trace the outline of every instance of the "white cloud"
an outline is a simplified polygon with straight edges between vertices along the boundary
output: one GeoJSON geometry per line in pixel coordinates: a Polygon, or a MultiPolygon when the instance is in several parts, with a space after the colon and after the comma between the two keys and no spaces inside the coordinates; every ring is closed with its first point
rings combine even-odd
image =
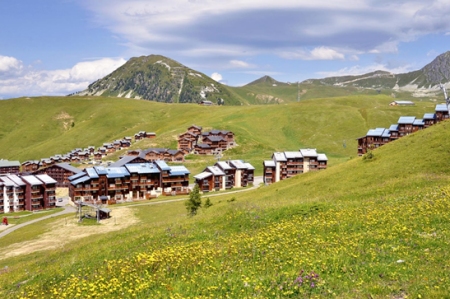
{"type": "Polygon", "coordinates": [[[37,95],[64,95],[85,89],[88,85],[96,80],[105,76],[124,64],[126,60],[122,58],[104,58],[96,60],[77,63],[71,69],[54,70],[39,70],[29,69],[23,70],[19,76],[12,76],[0,78],[0,96],[5,97],[16,97],[26,95],[30,96],[37,95]]]}
{"type": "Polygon", "coordinates": [[[288,59],[313,60],[341,60],[345,59],[345,55],[342,53],[330,48],[324,47],[318,47],[310,51],[302,50],[282,52],[281,57],[288,59]]]}
{"type": "Polygon", "coordinates": [[[0,55],[0,75],[7,75],[16,74],[20,72],[23,68],[23,62],[13,57],[5,56],[0,55]]]}
{"type": "Polygon", "coordinates": [[[371,64],[373,65],[363,66],[357,65],[355,66],[343,68],[339,70],[335,71],[330,71],[318,72],[318,74],[324,77],[346,76],[349,75],[360,75],[372,72],[379,70],[389,72],[395,74],[406,73],[411,71],[411,66],[409,65],[402,66],[393,68],[389,68],[389,67],[383,64],[371,64]]]}
{"type": "Polygon", "coordinates": [[[222,75],[216,72],[212,74],[211,77],[212,79],[218,82],[219,82],[223,79],[222,75]]]}
{"type": "Polygon", "coordinates": [[[230,66],[234,68],[251,68],[255,67],[255,66],[246,62],[238,60],[231,60],[230,62],[230,66]]]}
{"type": "Polygon", "coordinates": [[[402,0],[398,1],[348,0],[326,1],[292,0],[275,1],[269,0],[230,0],[226,1],[208,0],[101,0],[93,1],[83,0],[84,5],[93,13],[95,22],[108,29],[115,35],[126,40],[130,49],[141,49],[140,54],[147,54],[151,51],[189,54],[203,52],[212,55],[224,48],[240,47],[252,51],[296,57],[309,60],[329,60],[344,59],[343,53],[335,50],[345,45],[349,52],[376,53],[395,53],[400,42],[411,41],[425,34],[450,31],[450,22],[445,22],[450,12],[450,4],[444,0],[402,0]],[[310,51],[292,51],[292,49],[314,49],[310,51]]]}

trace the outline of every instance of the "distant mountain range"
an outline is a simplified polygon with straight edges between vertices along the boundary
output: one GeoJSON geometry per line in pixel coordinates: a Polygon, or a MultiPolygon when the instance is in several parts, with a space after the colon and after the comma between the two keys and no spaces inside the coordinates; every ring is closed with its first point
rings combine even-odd
{"type": "Polygon", "coordinates": [[[204,74],[189,68],[173,60],[163,56],[157,55],[144,56],[132,58],[122,66],[107,76],[89,85],[87,89],[77,93],[74,95],[109,96],[150,100],[171,103],[195,103],[204,100],[211,100],[214,104],[223,100],[226,105],[266,104],[295,101],[301,96],[308,98],[331,96],[339,96],[358,93],[367,93],[384,91],[393,92],[405,92],[415,96],[427,96],[440,91],[437,85],[450,83],[450,51],[436,57],[433,61],[419,70],[402,74],[394,74],[384,71],[378,71],[356,76],[343,76],[304,80],[300,85],[280,82],[268,76],[264,76],[242,87],[230,87],[219,83],[204,74]],[[325,92],[321,92],[326,85],[325,92]]]}
{"type": "Polygon", "coordinates": [[[303,83],[313,83],[325,85],[331,85],[341,87],[345,87],[349,86],[354,87],[370,89],[387,89],[413,92],[417,94],[424,93],[431,90],[435,92],[440,83],[445,84],[450,83],[450,51],[438,56],[430,63],[419,70],[401,74],[395,74],[383,71],[377,71],[357,76],[348,76],[330,77],[322,79],[312,79],[304,81],[303,83]]]}

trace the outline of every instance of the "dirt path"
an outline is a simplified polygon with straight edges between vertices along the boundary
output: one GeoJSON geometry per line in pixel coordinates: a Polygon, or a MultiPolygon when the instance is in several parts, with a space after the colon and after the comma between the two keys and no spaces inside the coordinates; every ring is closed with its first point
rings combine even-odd
{"type": "Polygon", "coordinates": [[[67,217],[48,224],[49,231],[38,237],[37,239],[13,244],[0,250],[0,260],[9,258],[15,256],[43,250],[62,248],[67,244],[75,240],[96,234],[101,234],[119,230],[135,224],[139,222],[131,208],[125,207],[121,209],[115,209],[111,218],[106,220],[102,220],[100,225],[85,226],[79,225],[74,217],[70,216],[67,217]]]}

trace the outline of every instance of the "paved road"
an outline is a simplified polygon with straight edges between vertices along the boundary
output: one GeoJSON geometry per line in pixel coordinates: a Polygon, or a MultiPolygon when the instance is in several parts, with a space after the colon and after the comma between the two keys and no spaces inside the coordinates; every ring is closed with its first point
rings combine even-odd
{"type": "MultiPolygon", "coordinates": [[[[74,213],[76,210],[74,207],[67,205],[63,211],[53,214],[41,217],[27,222],[12,226],[6,229],[0,233],[0,238],[7,235],[20,228],[39,221],[66,214],[74,213]]],[[[254,177],[254,182],[253,186],[249,188],[232,191],[225,193],[221,193],[213,194],[215,193],[208,194],[208,197],[211,197],[231,194],[236,193],[245,192],[257,189],[263,181],[263,176],[254,177]]],[[[172,202],[183,201],[188,198],[177,198],[177,199],[158,201],[152,201],[134,205],[130,206],[122,206],[125,207],[131,207],[143,205],[149,205],[164,204],[172,202]]],[[[120,206],[116,206],[116,208],[120,208],[120,206]]]]}
{"type": "Polygon", "coordinates": [[[10,227],[0,232],[0,238],[9,234],[18,229],[23,227],[43,220],[62,215],[76,212],[75,208],[71,206],[66,206],[63,211],[53,214],[44,216],[40,218],[35,219],[16,225],[10,227]]]}

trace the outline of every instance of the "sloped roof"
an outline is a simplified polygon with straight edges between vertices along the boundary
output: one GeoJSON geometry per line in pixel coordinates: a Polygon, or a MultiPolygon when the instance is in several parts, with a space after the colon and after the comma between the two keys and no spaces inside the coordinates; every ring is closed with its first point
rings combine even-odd
{"type": "Polygon", "coordinates": [[[437,112],[448,112],[448,108],[446,104],[437,104],[435,110],[437,112]]]}
{"type": "Polygon", "coordinates": [[[326,155],[327,154],[320,153],[319,155],[318,153],[317,160],[320,161],[328,161],[328,159],[326,155]]]}
{"type": "Polygon", "coordinates": [[[283,152],[274,152],[272,156],[273,160],[276,161],[287,161],[286,157],[283,152]]]}
{"type": "Polygon", "coordinates": [[[229,165],[229,164],[224,161],[219,161],[214,165],[216,165],[223,170],[229,170],[233,168],[229,165]]]}
{"type": "Polygon", "coordinates": [[[415,117],[413,116],[401,116],[398,121],[398,124],[413,124],[415,120],[415,117]]]}
{"type": "Polygon", "coordinates": [[[171,166],[169,176],[176,176],[190,174],[190,171],[184,166],[171,166]]]}
{"type": "Polygon", "coordinates": [[[21,165],[19,161],[0,160],[0,167],[13,167],[15,166],[20,167],[21,165]]]}
{"type": "Polygon", "coordinates": [[[212,173],[208,172],[203,172],[193,177],[196,178],[194,179],[200,180],[204,179],[213,175],[212,173]]]}
{"type": "Polygon", "coordinates": [[[303,157],[300,151],[285,151],[284,153],[285,157],[289,159],[289,158],[293,159],[291,158],[301,158],[303,157]]]}
{"type": "Polygon", "coordinates": [[[44,183],[35,177],[37,176],[31,175],[26,175],[28,176],[24,176],[20,177],[23,178],[21,179],[27,182],[31,185],[41,185],[44,183]]]}
{"type": "Polygon", "coordinates": [[[25,181],[24,183],[19,176],[15,175],[7,175],[8,178],[12,181],[18,186],[22,186],[25,185],[25,181]]]}
{"type": "Polygon", "coordinates": [[[265,160],[263,163],[265,167],[276,167],[275,162],[272,160],[265,160]]]}
{"type": "Polygon", "coordinates": [[[389,129],[389,131],[398,131],[398,124],[392,124],[389,129]]]}
{"type": "Polygon", "coordinates": [[[425,113],[423,117],[423,119],[436,119],[436,115],[433,113],[425,113]]]}
{"type": "Polygon", "coordinates": [[[229,162],[231,166],[235,167],[237,169],[246,169],[247,167],[242,160],[230,160],[229,162]]]}
{"type": "Polygon", "coordinates": [[[161,160],[158,160],[154,162],[161,170],[166,171],[170,171],[171,169],[167,164],[165,161],[161,160]]]}
{"type": "Polygon", "coordinates": [[[245,165],[247,170],[255,170],[255,168],[250,163],[246,162],[243,164],[245,165]]]}
{"type": "Polygon", "coordinates": [[[152,163],[136,163],[132,164],[126,164],[125,166],[129,172],[130,173],[146,174],[153,173],[160,173],[160,170],[152,163]]]}
{"type": "Polygon", "coordinates": [[[210,166],[206,168],[205,171],[209,171],[210,172],[215,176],[222,176],[226,174],[218,167],[216,166],[210,166]]]}
{"type": "Polygon", "coordinates": [[[47,184],[56,184],[57,182],[57,181],[53,179],[53,178],[46,174],[39,174],[35,176],[44,183],[47,184]]]}
{"type": "Polygon", "coordinates": [[[416,119],[413,124],[414,125],[418,126],[425,125],[424,120],[422,119],[416,119]]]}
{"type": "Polygon", "coordinates": [[[57,166],[66,170],[70,171],[74,173],[77,173],[82,172],[81,170],[67,163],[59,163],[54,165],[57,166]]]}
{"type": "Polygon", "coordinates": [[[300,149],[300,151],[304,158],[305,157],[317,157],[317,154],[316,149],[300,149]]]}
{"type": "Polygon", "coordinates": [[[366,136],[379,137],[381,137],[384,133],[386,129],[384,128],[377,128],[375,129],[371,129],[367,132],[366,136]]]}

